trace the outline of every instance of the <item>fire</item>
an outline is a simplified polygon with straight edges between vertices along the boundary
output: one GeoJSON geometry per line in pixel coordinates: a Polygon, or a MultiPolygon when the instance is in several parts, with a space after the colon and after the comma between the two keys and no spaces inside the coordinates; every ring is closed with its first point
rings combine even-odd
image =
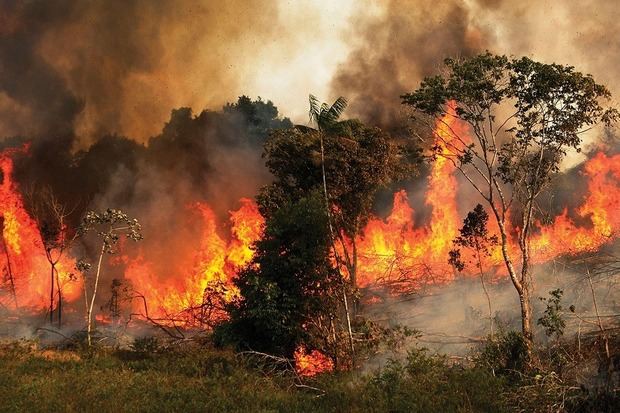
{"type": "Polygon", "coordinates": [[[583,203],[576,211],[581,218],[589,218],[592,224],[590,228],[578,227],[568,216],[568,210],[564,210],[563,214],[556,217],[552,225],[545,227],[540,227],[540,233],[532,242],[532,249],[535,253],[536,262],[545,262],[555,257],[567,254],[575,254],[597,250],[602,246],[618,236],[620,229],[620,217],[618,213],[620,209],[620,155],[608,157],[603,152],[599,152],[585,163],[584,174],[588,179],[588,194],[583,203]]]}
{"type": "MultiPolygon", "coordinates": [[[[370,220],[357,242],[359,258],[359,287],[366,287],[385,281],[402,281],[413,287],[428,283],[444,283],[453,280],[454,271],[447,263],[448,252],[461,224],[456,200],[457,184],[454,176],[455,168],[450,162],[452,144],[458,147],[468,143],[449,136],[454,133],[461,138],[467,134],[465,127],[448,114],[437,123],[435,133],[443,138],[437,142],[448,141],[448,146],[440,146],[441,154],[433,164],[426,194],[426,204],[432,208],[430,225],[415,229],[413,218],[414,211],[408,203],[406,191],[397,192],[394,196],[392,212],[385,220],[374,218],[370,220]]],[[[579,226],[571,220],[567,209],[549,225],[545,226],[538,223],[530,244],[531,255],[533,263],[545,263],[557,257],[595,251],[619,236],[620,230],[620,155],[608,156],[601,151],[585,163],[583,173],[588,181],[588,194],[576,212],[585,222],[590,221],[591,225],[579,226]]],[[[491,251],[490,263],[500,275],[504,273],[501,250],[498,246],[491,251]]],[[[513,238],[508,246],[513,258],[519,255],[519,249],[513,238]]],[[[513,236],[519,230],[514,227],[513,236]]]]}
{"type": "Polygon", "coordinates": [[[452,241],[457,233],[460,225],[456,198],[457,190],[457,183],[454,173],[456,168],[450,160],[456,148],[460,149],[467,143],[454,136],[466,137],[465,128],[451,112],[437,122],[435,132],[439,139],[436,140],[440,154],[432,165],[425,203],[432,208],[430,226],[416,228],[413,218],[413,210],[408,203],[406,191],[400,191],[395,194],[392,212],[385,221],[375,217],[369,221],[360,238],[356,241],[359,255],[359,286],[368,286],[384,279],[388,280],[403,277],[415,282],[414,276],[422,273],[418,267],[415,275],[402,270],[415,268],[422,265],[433,269],[433,282],[446,282],[453,279],[454,273],[446,263],[448,252],[452,247],[452,241]]]}
{"type": "Polygon", "coordinates": [[[193,322],[185,310],[201,307],[211,290],[218,290],[224,294],[225,299],[229,300],[235,296],[236,292],[232,283],[232,279],[239,267],[246,265],[253,257],[251,245],[261,237],[264,221],[255,203],[251,199],[243,198],[239,209],[230,212],[231,236],[227,242],[219,233],[215,215],[210,207],[205,203],[195,203],[189,207],[201,223],[201,236],[199,244],[196,249],[193,261],[186,272],[171,277],[166,274],[156,274],[151,265],[140,255],[135,259],[129,260],[125,270],[125,279],[131,282],[134,289],[144,296],[144,300],[134,300],[133,306],[136,313],[155,319],[166,321],[174,321],[184,324],[193,322]],[[146,301],[148,315],[144,307],[146,301]]]}
{"type": "Polygon", "coordinates": [[[333,371],[334,367],[334,364],[332,360],[318,350],[313,350],[309,352],[305,348],[300,346],[296,350],[294,354],[295,367],[298,374],[305,377],[311,377],[321,373],[333,371]]]}
{"type": "MultiPolygon", "coordinates": [[[[195,324],[194,311],[202,311],[204,303],[218,296],[230,301],[237,295],[232,280],[239,268],[249,263],[253,256],[252,244],[261,237],[265,222],[254,201],[243,197],[238,210],[230,211],[227,235],[210,206],[203,201],[188,205],[192,227],[198,228],[198,235],[189,247],[191,258],[184,262],[172,254],[163,258],[165,265],[159,265],[142,252],[134,257],[124,255],[111,262],[122,266],[125,280],[131,284],[134,294],[131,305],[133,313],[163,322],[187,325],[195,324]]],[[[458,186],[455,167],[451,161],[454,151],[468,144],[466,126],[449,114],[436,123],[437,149],[442,153],[432,165],[425,195],[425,203],[431,210],[429,222],[425,225],[414,222],[414,210],[410,205],[405,191],[395,192],[391,214],[384,219],[372,217],[356,241],[358,256],[358,287],[370,287],[385,281],[403,282],[409,288],[431,283],[447,283],[455,278],[455,270],[446,261],[462,221],[457,200],[458,186]]],[[[542,263],[563,255],[595,251],[616,238],[620,232],[620,155],[609,156],[600,151],[583,165],[583,175],[588,183],[588,191],[580,207],[573,211],[565,210],[548,225],[536,223],[530,247],[533,262],[542,263]],[[579,225],[570,216],[579,216],[579,225]]],[[[0,210],[2,229],[1,259],[3,264],[1,304],[8,308],[24,308],[39,311],[49,306],[50,270],[36,222],[26,211],[19,189],[13,179],[13,154],[19,150],[11,149],[0,153],[2,180],[0,187],[0,210]],[[12,300],[13,288],[16,299],[12,300]]],[[[67,258],[58,264],[64,300],[75,301],[82,295],[81,283],[72,280],[68,271],[74,267],[73,259],[67,258]]],[[[297,349],[296,364],[310,373],[321,370],[310,366],[316,363],[329,370],[329,359],[319,353],[297,349]]],[[[492,251],[491,263],[498,274],[502,273],[501,253],[498,248],[492,251]]],[[[509,249],[513,256],[518,256],[517,244],[512,239],[509,249]]],[[[220,308],[214,317],[225,317],[220,308]]]]}
{"type": "MultiPolygon", "coordinates": [[[[3,292],[0,298],[5,306],[15,308],[37,310],[49,308],[50,288],[50,265],[46,257],[41,236],[37,224],[25,209],[23,199],[16,184],[13,180],[13,161],[12,157],[15,153],[28,151],[26,146],[20,149],[7,149],[0,153],[0,169],[2,173],[2,182],[0,186],[0,214],[2,218],[2,245],[0,245],[2,266],[2,282],[3,292]],[[13,300],[13,289],[15,293],[13,300]]],[[[74,266],[72,261],[68,258],[60,261],[57,265],[59,279],[64,300],[73,301],[80,295],[81,287],[79,283],[71,280],[70,271],[74,266]]]]}

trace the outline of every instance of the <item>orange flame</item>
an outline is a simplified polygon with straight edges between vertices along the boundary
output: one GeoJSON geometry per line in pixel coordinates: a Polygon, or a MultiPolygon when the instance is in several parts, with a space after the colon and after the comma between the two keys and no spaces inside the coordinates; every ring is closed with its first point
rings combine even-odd
{"type": "Polygon", "coordinates": [[[252,259],[253,253],[251,245],[261,237],[264,221],[254,201],[243,197],[240,209],[230,212],[231,238],[227,243],[219,234],[215,215],[210,207],[205,203],[196,203],[190,207],[200,218],[202,225],[201,239],[195,255],[193,264],[187,272],[174,277],[161,277],[153,271],[152,266],[141,256],[128,262],[125,271],[125,278],[131,282],[136,290],[143,294],[148,307],[148,314],[144,314],[144,301],[134,301],[134,311],[154,319],[175,320],[181,323],[190,323],[189,315],[183,315],[186,309],[199,307],[204,301],[210,289],[226,288],[225,297],[228,301],[235,296],[236,292],[232,283],[232,279],[238,268],[244,266],[252,259]]]}
{"type": "MultiPolygon", "coordinates": [[[[428,283],[443,283],[453,280],[454,271],[447,263],[448,252],[452,247],[452,240],[457,236],[461,221],[456,200],[457,184],[454,176],[455,168],[450,162],[451,147],[461,148],[468,143],[449,136],[454,133],[462,139],[467,133],[464,125],[449,114],[438,122],[436,128],[441,154],[433,164],[426,194],[426,204],[432,208],[431,221],[427,227],[414,228],[413,210],[408,203],[405,190],[395,193],[392,212],[385,220],[372,218],[357,241],[359,260],[359,287],[365,287],[384,281],[403,280],[412,286],[428,283]]],[[[584,174],[588,180],[588,193],[583,203],[576,211],[579,216],[591,222],[591,226],[578,226],[569,218],[567,209],[546,227],[536,222],[536,231],[529,244],[533,263],[543,263],[557,257],[595,251],[618,237],[620,230],[620,155],[608,157],[602,151],[584,163],[584,174]]],[[[500,274],[504,273],[501,250],[499,246],[491,251],[491,262],[500,274]]],[[[519,250],[513,238],[508,248],[514,258],[518,256],[519,250]]],[[[518,231],[514,228],[513,235],[518,231]]]]}
{"type": "Polygon", "coordinates": [[[415,229],[413,217],[413,210],[408,204],[406,191],[402,190],[395,194],[392,212],[385,221],[375,217],[369,221],[361,236],[357,241],[359,258],[359,286],[363,287],[374,284],[378,281],[404,277],[414,281],[415,274],[402,273],[403,269],[412,269],[421,264],[432,267],[434,282],[446,282],[452,280],[454,273],[446,263],[448,252],[452,247],[452,241],[457,233],[460,222],[456,200],[457,182],[454,173],[456,168],[452,162],[456,149],[461,149],[468,143],[461,140],[466,136],[465,126],[461,124],[451,111],[437,122],[435,131],[439,154],[431,169],[425,203],[432,208],[430,226],[415,229]]]}
{"type": "Polygon", "coordinates": [[[296,349],[294,354],[295,368],[298,374],[305,377],[311,377],[321,373],[333,371],[334,367],[333,361],[328,357],[316,349],[309,352],[303,347],[301,346],[296,349]]]}
{"type": "MultiPolygon", "coordinates": [[[[7,149],[0,153],[0,169],[2,173],[2,183],[0,187],[0,214],[2,218],[2,245],[0,245],[2,272],[2,283],[5,291],[12,289],[11,278],[15,289],[15,300],[10,299],[12,292],[1,294],[5,305],[23,309],[39,310],[49,308],[50,288],[50,265],[46,257],[42,239],[36,222],[27,212],[17,186],[13,179],[13,162],[12,157],[15,153],[28,151],[28,146],[18,149],[7,149]]],[[[70,271],[74,265],[71,259],[65,258],[57,264],[63,299],[71,301],[76,299],[80,295],[81,289],[79,282],[71,280],[70,271]]]]}

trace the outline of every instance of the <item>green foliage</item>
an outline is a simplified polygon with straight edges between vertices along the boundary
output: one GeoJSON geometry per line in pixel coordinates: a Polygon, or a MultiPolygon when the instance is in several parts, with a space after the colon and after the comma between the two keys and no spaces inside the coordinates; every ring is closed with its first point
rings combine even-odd
{"type": "Polygon", "coordinates": [[[562,315],[563,309],[561,302],[563,294],[563,290],[559,289],[549,291],[549,298],[540,297],[539,299],[547,305],[543,315],[537,320],[537,324],[545,328],[545,332],[547,336],[557,335],[555,336],[558,338],[563,335],[565,327],[565,321],[562,315]]]}
{"type": "Polygon", "coordinates": [[[160,347],[159,341],[157,337],[151,336],[144,336],[135,338],[133,342],[130,346],[131,350],[137,353],[146,354],[156,353],[160,347]]]}
{"type": "Polygon", "coordinates": [[[501,395],[505,389],[501,381],[482,370],[447,365],[443,359],[415,350],[402,362],[392,361],[383,369],[369,374],[336,373],[321,376],[307,383],[321,392],[293,386],[289,378],[270,376],[247,366],[243,359],[227,352],[205,348],[180,348],[176,351],[153,354],[149,357],[127,359],[118,352],[99,350],[88,358],[80,358],[76,353],[55,351],[46,359],[37,351],[16,347],[10,350],[0,348],[0,412],[90,411],[112,412],[157,411],[216,412],[229,411],[264,412],[334,412],[402,411],[421,412],[505,411],[501,395]]]}
{"type": "Polygon", "coordinates": [[[357,338],[356,354],[357,358],[372,357],[382,353],[393,354],[401,351],[413,339],[419,337],[419,331],[411,329],[409,327],[400,325],[384,326],[358,316],[355,325],[356,338],[357,338]]]}
{"type": "MultiPolygon", "coordinates": [[[[468,213],[460,230],[460,235],[453,240],[454,245],[458,247],[467,248],[471,249],[475,251],[479,260],[481,256],[490,256],[489,247],[497,244],[498,240],[496,235],[490,235],[488,229],[487,225],[489,217],[482,204],[477,204],[473,211],[468,213]]],[[[466,264],[462,259],[460,248],[455,248],[449,252],[449,263],[455,266],[459,271],[463,270],[466,264]]]]}
{"type": "Polygon", "coordinates": [[[325,173],[329,199],[332,205],[333,223],[337,229],[342,230],[348,235],[356,234],[364,225],[370,212],[377,190],[396,180],[412,175],[417,153],[416,149],[397,144],[384,132],[377,128],[366,127],[358,121],[343,121],[330,124],[324,131],[303,127],[274,131],[265,144],[264,151],[267,166],[276,179],[273,184],[263,189],[259,197],[262,213],[269,215],[283,203],[290,202],[303,197],[312,191],[322,188],[323,182],[321,166],[321,140],[323,140],[325,173]]]}
{"type": "Polygon", "coordinates": [[[249,139],[253,142],[262,142],[267,136],[270,130],[284,128],[292,127],[292,124],[288,118],[279,119],[278,109],[271,100],[263,101],[261,97],[254,101],[244,95],[239,97],[236,103],[228,103],[223,109],[224,113],[233,116],[234,119],[239,116],[248,130],[249,139]]]}
{"type": "Polygon", "coordinates": [[[497,151],[497,170],[493,172],[504,182],[514,185],[516,189],[524,185],[527,195],[537,194],[548,181],[551,174],[558,171],[560,161],[568,148],[579,149],[582,133],[599,122],[609,124],[618,120],[618,111],[614,108],[607,108],[601,102],[609,100],[611,95],[606,87],[595,82],[591,75],[584,75],[570,66],[539,63],[525,57],[519,59],[493,55],[489,52],[465,60],[445,59],[446,74],[424,79],[417,91],[402,95],[403,103],[411,106],[421,113],[437,117],[448,112],[448,102],[454,102],[456,115],[470,125],[481,144],[481,148],[467,147],[457,155],[463,165],[475,163],[477,159],[494,159],[497,151]],[[504,121],[497,119],[498,107],[503,104],[512,106],[511,115],[504,121]],[[512,137],[501,144],[495,139],[500,132],[508,133],[512,137]]]}
{"type": "Polygon", "coordinates": [[[256,243],[254,257],[251,263],[240,271],[234,282],[240,293],[240,298],[227,305],[230,319],[215,330],[221,342],[233,343],[238,349],[259,351],[275,355],[291,358],[297,346],[303,343],[309,350],[320,345],[320,334],[311,327],[320,320],[328,324],[337,305],[333,302],[339,279],[331,263],[327,219],[320,195],[314,194],[281,208],[267,220],[264,237],[256,243]]]}
{"type": "MultiPolygon", "coordinates": [[[[170,118],[159,135],[150,139],[144,160],[150,164],[155,164],[160,172],[170,171],[176,178],[181,174],[188,177],[190,182],[199,188],[203,187],[207,175],[213,170],[216,154],[223,149],[232,152],[240,149],[248,153],[243,159],[257,165],[260,161],[260,150],[271,129],[291,128],[292,124],[288,118],[282,118],[277,108],[271,101],[253,100],[246,96],[242,96],[234,103],[227,104],[221,112],[206,110],[196,114],[188,107],[172,110],[170,118]]],[[[246,165],[238,166],[243,169],[246,165]]]]}
{"type": "Polygon", "coordinates": [[[473,366],[450,363],[446,358],[430,354],[422,349],[412,349],[403,360],[389,360],[385,366],[374,371],[360,372],[335,372],[304,381],[317,390],[294,386],[290,376],[270,375],[249,366],[245,359],[229,352],[193,345],[175,347],[173,351],[152,353],[147,357],[127,357],[128,352],[99,348],[88,354],[54,350],[39,351],[33,342],[0,344],[0,412],[94,411],[111,412],[157,411],[218,412],[224,411],[269,412],[467,412],[540,411],[597,412],[618,411],[620,400],[617,389],[586,389],[570,382],[565,382],[554,372],[540,372],[514,381],[494,374],[485,366],[473,366]]]}
{"type": "Polygon", "coordinates": [[[326,103],[321,104],[316,96],[309,94],[309,105],[310,103],[309,115],[310,121],[315,123],[319,131],[323,131],[335,125],[346,108],[348,104],[347,100],[343,97],[339,97],[331,106],[326,103]]]}
{"type": "Polygon", "coordinates": [[[424,412],[437,411],[446,412],[469,411],[506,411],[501,399],[494,393],[501,392],[503,386],[501,380],[482,369],[464,369],[458,366],[449,366],[442,357],[428,355],[424,350],[415,349],[409,352],[404,361],[389,360],[385,368],[372,377],[363,391],[368,399],[376,401],[372,409],[379,411],[400,411],[424,412]]]}
{"type": "Polygon", "coordinates": [[[526,342],[522,334],[514,331],[500,332],[493,340],[489,340],[482,348],[479,353],[476,361],[478,366],[488,369],[497,375],[517,379],[520,373],[526,370],[529,361],[526,342]]]}

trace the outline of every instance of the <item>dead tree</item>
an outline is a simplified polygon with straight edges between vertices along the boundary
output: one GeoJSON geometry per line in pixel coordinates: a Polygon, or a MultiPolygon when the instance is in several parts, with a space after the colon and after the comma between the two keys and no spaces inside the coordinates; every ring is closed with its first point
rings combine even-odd
{"type": "Polygon", "coordinates": [[[58,326],[62,326],[62,308],[63,302],[62,287],[58,265],[77,237],[77,231],[71,231],[68,223],[70,215],[74,212],[75,208],[70,209],[59,200],[50,187],[44,187],[39,190],[32,185],[26,193],[26,197],[29,201],[33,217],[37,225],[47,261],[50,266],[50,287],[49,320],[51,325],[54,321],[54,311],[57,310],[57,318],[58,326]],[[54,302],[57,297],[57,303],[54,302]]]}

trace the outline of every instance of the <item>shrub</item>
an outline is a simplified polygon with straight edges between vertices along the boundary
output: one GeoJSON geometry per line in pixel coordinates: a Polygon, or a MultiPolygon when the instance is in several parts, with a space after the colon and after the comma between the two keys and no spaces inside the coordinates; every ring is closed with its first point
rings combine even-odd
{"type": "Polygon", "coordinates": [[[489,340],[476,357],[476,364],[480,367],[488,369],[495,375],[505,376],[515,378],[527,368],[528,364],[528,357],[526,341],[521,333],[513,331],[505,332],[500,331],[493,340],[489,340]]]}

